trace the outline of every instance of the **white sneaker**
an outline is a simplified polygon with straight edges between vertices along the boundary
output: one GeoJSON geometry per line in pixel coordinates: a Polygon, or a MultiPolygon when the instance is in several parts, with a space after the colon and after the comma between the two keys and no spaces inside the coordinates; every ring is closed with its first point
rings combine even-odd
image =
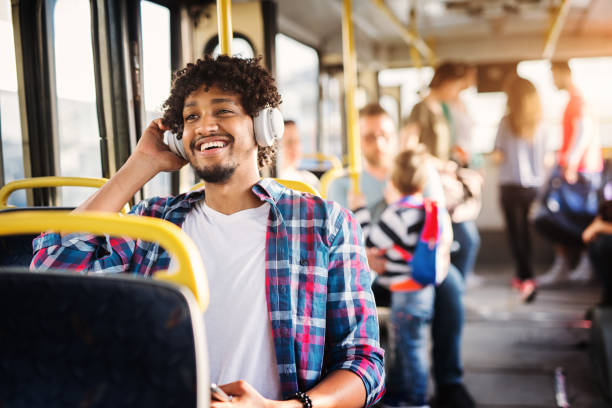
{"type": "Polygon", "coordinates": [[[582,253],[581,257],[576,267],[569,273],[568,278],[570,281],[585,284],[589,282],[593,279],[593,274],[589,258],[587,253],[582,253]]]}
{"type": "Polygon", "coordinates": [[[564,282],[568,280],[569,269],[565,258],[556,254],[554,262],[550,269],[544,274],[536,277],[537,286],[548,286],[564,282]]]}

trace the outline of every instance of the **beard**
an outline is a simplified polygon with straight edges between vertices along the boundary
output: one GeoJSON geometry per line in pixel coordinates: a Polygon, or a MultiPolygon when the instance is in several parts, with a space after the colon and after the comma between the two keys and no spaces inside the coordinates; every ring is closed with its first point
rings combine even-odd
{"type": "Polygon", "coordinates": [[[231,164],[207,166],[198,168],[192,164],[192,167],[200,179],[207,183],[224,183],[228,181],[234,173],[238,165],[235,163],[231,163],[231,164]]]}

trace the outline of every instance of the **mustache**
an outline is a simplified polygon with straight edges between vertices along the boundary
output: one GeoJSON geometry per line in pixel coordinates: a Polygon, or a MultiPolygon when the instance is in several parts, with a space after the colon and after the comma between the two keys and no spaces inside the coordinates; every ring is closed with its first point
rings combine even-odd
{"type": "Polygon", "coordinates": [[[226,137],[230,139],[230,143],[234,141],[234,137],[231,134],[227,133],[222,133],[214,132],[216,133],[212,133],[193,139],[190,143],[190,149],[195,149],[195,145],[200,141],[204,139],[215,137],[226,137]]]}

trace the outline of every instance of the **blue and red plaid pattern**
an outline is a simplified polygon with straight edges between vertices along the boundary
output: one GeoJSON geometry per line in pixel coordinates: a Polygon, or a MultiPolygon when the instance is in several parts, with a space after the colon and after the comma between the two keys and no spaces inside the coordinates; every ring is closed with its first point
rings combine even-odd
{"type": "MultiPolygon", "coordinates": [[[[270,204],[267,233],[266,258],[266,288],[268,305],[283,396],[287,397],[297,392],[310,390],[329,372],[340,369],[352,371],[362,379],[367,394],[366,407],[380,400],[384,389],[383,350],[379,347],[377,314],[371,288],[371,277],[362,241],[362,234],[352,215],[338,204],[288,189],[270,179],[263,179],[251,189],[262,200],[270,204]]],[[[148,276],[169,266],[169,254],[156,243],[121,238],[97,237],[92,235],[72,234],[62,237],[55,233],[40,235],[33,243],[35,254],[31,265],[31,269],[66,268],[99,272],[128,272],[148,276]]],[[[133,207],[130,213],[164,219],[181,227],[187,214],[205,196],[202,190],[173,197],[155,198],[144,201],[133,207]]]]}

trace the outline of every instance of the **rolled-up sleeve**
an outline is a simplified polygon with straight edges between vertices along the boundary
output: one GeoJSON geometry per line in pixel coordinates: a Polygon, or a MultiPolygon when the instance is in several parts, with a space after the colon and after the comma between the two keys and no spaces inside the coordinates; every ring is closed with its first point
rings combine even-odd
{"type": "Polygon", "coordinates": [[[381,398],[384,392],[384,376],[383,359],[384,353],[379,343],[379,328],[375,303],[371,288],[371,276],[367,263],[360,227],[349,212],[336,206],[335,210],[339,212],[335,221],[336,231],[331,243],[329,260],[326,353],[326,372],[342,369],[352,371],[362,379],[366,392],[366,406],[371,406],[381,398]]]}

